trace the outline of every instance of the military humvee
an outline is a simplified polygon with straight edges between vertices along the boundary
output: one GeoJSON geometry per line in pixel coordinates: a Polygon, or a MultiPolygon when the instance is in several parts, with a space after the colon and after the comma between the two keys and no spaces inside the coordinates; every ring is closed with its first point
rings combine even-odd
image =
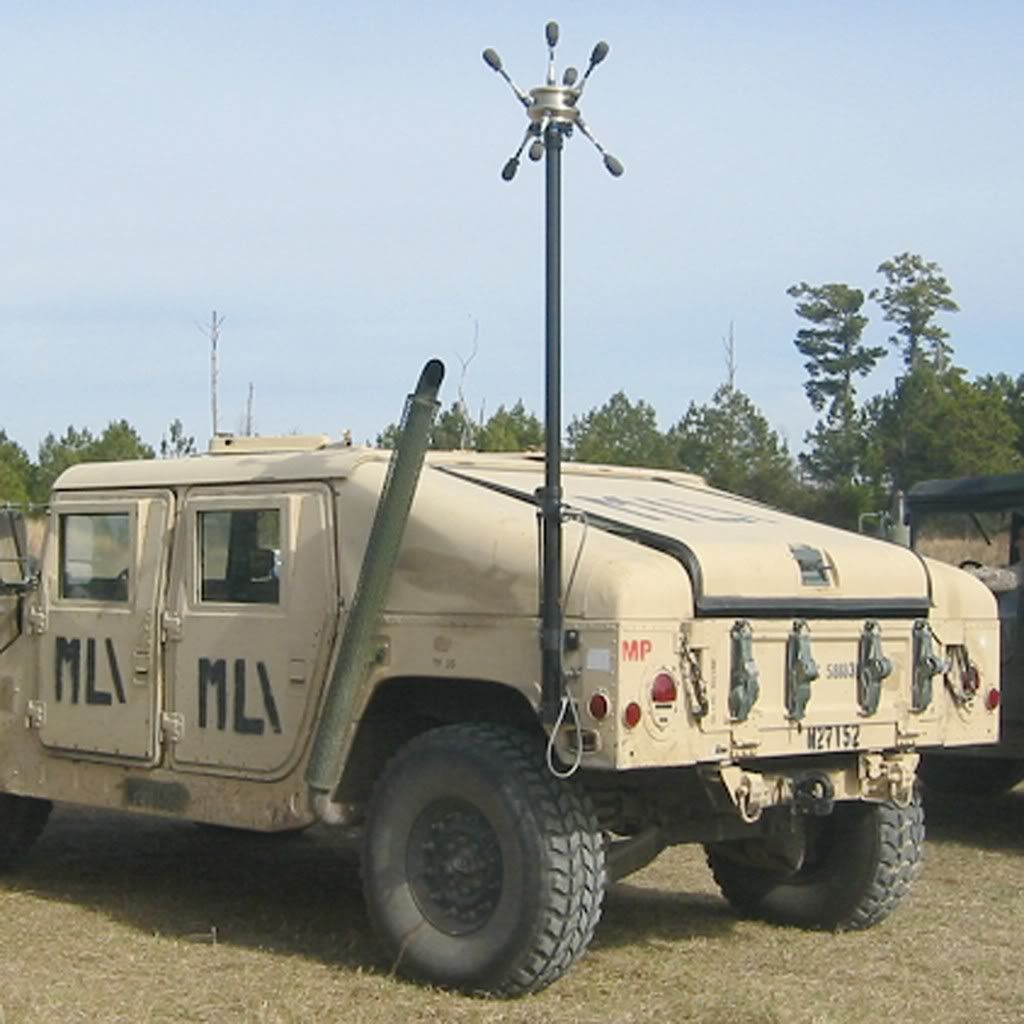
{"type": "Polygon", "coordinates": [[[995,794],[1024,780],[1024,560],[1024,473],[923,481],[913,486],[905,496],[903,518],[910,531],[908,541],[917,552],[960,566],[986,584],[996,597],[1001,627],[1001,677],[1000,736],[999,743],[930,752],[922,756],[921,775],[930,788],[974,794],[995,794]]]}
{"type": "Polygon", "coordinates": [[[0,674],[0,858],[10,862],[38,836],[53,799],[267,832],[301,829],[317,821],[362,831],[362,878],[371,921],[400,970],[436,983],[508,996],[538,990],[559,977],[585,951],[597,924],[606,883],[646,865],[668,844],[701,842],[723,895],[741,912],[812,928],[861,928],[882,919],[904,895],[919,866],[925,829],[914,775],[920,746],[976,744],[996,739],[1000,650],[994,598],[977,579],[902,548],[797,519],[679,473],[582,464],[564,467],[563,691],[553,721],[542,713],[537,500],[544,464],[540,456],[433,453],[411,473],[401,469],[404,440],[395,454],[298,437],[219,439],[208,454],[190,458],[72,466],[56,481],[39,571],[27,580],[8,563],[0,674]]]}

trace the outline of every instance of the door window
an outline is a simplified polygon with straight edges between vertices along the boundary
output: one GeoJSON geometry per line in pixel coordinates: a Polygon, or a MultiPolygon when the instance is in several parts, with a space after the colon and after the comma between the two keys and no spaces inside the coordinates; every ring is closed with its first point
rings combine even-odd
{"type": "Polygon", "coordinates": [[[60,562],[60,596],[67,599],[112,602],[127,602],[129,598],[130,569],[132,553],[130,519],[128,512],[110,513],[78,513],[61,515],[59,540],[60,562]]]}
{"type": "Polygon", "coordinates": [[[259,604],[278,604],[280,600],[281,538],[280,512],[277,508],[257,509],[199,511],[198,520],[200,543],[200,601],[205,602],[259,604]]]}

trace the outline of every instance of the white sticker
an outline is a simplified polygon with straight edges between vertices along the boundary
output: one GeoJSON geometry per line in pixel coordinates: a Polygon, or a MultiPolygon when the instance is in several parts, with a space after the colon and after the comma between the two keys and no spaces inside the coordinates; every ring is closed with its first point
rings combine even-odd
{"type": "Polygon", "coordinates": [[[585,668],[591,671],[611,672],[612,667],[612,653],[610,649],[606,648],[591,648],[587,650],[585,668]]]}

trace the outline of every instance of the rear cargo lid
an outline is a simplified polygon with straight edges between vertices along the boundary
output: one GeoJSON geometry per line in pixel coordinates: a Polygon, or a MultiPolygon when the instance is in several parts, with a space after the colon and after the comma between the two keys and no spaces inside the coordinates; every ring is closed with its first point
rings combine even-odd
{"type": "MultiPolygon", "coordinates": [[[[563,473],[564,503],[586,513],[590,524],[678,558],[693,580],[697,614],[776,618],[798,616],[819,618],[860,617],[907,619],[926,616],[930,605],[930,583],[923,561],[909,549],[795,517],[748,500],[709,488],[697,478],[685,474],[568,464],[563,473]]],[[[543,465],[526,460],[454,458],[447,464],[433,463],[439,470],[532,503],[535,489],[542,484],[543,465]]]]}

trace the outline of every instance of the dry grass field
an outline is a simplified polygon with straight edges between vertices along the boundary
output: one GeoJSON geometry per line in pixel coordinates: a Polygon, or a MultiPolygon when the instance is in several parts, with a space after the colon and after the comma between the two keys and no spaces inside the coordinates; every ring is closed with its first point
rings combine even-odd
{"type": "Polygon", "coordinates": [[[1024,788],[996,800],[931,802],[926,869],[912,897],[889,920],[869,932],[837,935],[795,931],[737,919],[717,895],[697,848],[671,850],[652,866],[611,890],[593,951],[565,979],[536,997],[501,1003],[418,987],[394,978],[368,934],[355,861],[330,831],[316,829],[295,837],[248,837],[184,824],[59,808],[26,863],[0,880],[0,1022],[7,1024],[95,1024],[99,1022],[210,1024],[309,1022],[508,1022],[703,1022],[809,1024],[848,1022],[1009,1022],[1024,1019],[1021,924],[1024,919],[1024,788]]]}

